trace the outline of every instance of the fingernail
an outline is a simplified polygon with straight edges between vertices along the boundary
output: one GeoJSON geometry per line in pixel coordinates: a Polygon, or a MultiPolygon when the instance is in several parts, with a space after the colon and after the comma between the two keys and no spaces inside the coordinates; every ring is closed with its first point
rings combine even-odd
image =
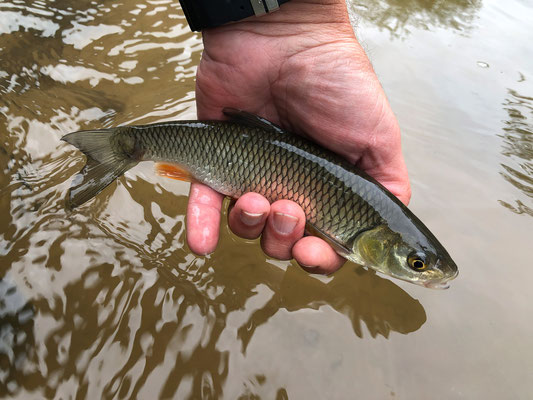
{"type": "Polygon", "coordinates": [[[289,234],[293,231],[297,224],[299,220],[298,218],[284,213],[276,212],[273,217],[273,226],[275,230],[279,233],[284,234],[284,235],[289,234]]]}
{"type": "Polygon", "coordinates": [[[240,218],[243,223],[244,224],[248,226],[253,226],[257,225],[262,221],[265,214],[263,213],[252,213],[241,210],[241,213],[240,218]]]}

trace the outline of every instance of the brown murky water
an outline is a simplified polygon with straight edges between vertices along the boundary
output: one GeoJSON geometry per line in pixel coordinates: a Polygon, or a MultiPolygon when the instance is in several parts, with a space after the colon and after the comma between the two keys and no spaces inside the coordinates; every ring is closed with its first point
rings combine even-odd
{"type": "Polygon", "coordinates": [[[72,175],[84,164],[81,156],[58,139],[65,133],[79,129],[195,117],[194,78],[202,47],[201,37],[190,33],[176,0],[139,0],[132,2],[55,0],[44,1],[7,0],[0,5],[0,396],[24,399],[57,398],[187,398],[342,399],[450,399],[454,398],[529,399],[533,394],[533,200],[533,49],[531,45],[532,4],[528,0],[431,2],[418,0],[357,1],[351,4],[359,38],[367,50],[402,125],[405,151],[413,185],[412,207],[445,244],[461,269],[460,275],[447,292],[433,291],[390,280],[348,265],[331,277],[311,277],[290,263],[266,259],[256,243],[237,239],[225,228],[218,252],[208,257],[195,257],[186,247],[183,229],[188,184],[156,178],[149,164],[135,168],[82,212],[66,213],[62,203],[72,175]]]}

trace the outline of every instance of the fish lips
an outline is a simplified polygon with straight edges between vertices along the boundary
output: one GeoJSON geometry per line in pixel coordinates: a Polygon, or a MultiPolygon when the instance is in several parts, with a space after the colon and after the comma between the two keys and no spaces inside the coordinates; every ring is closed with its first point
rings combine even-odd
{"type": "Polygon", "coordinates": [[[423,285],[424,287],[432,289],[444,290],[449,288],[451,286],[450,285],[449,281],[428,281],[430,282],[425,282],[423,285]]]}
{"type": "Polygon", "coordinates": [[[430,280],[426,282],[423,283],[423,286],[429,288],[434,289],[438,289],[442,290],[447,289],[450,287],[450,281],[454,279],[458,276],[458,269],[456,268],[455,267],[453,275],[446,279],[440,279],[430,280]]]}

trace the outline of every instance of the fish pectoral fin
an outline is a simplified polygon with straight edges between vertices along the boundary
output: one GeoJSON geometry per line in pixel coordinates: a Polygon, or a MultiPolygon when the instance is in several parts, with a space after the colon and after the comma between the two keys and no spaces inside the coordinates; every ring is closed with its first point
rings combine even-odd
{"type": "Polygon", "coordinates": [[[351,250],[342,243],[333,238],[328,235],[311,223],[307,221],[306,226],[306,232],[309,234],[320,238],[327,242],[338,254],[345,258],[351,254],[351,250]]]}
{"type": "Polygon", "coordinates": [[[252,127],[264,129],[286,134],[288,133],[280,127],[271,122],[266,119],[251,113],[233,108],[226,107],[223,109],[223,113],[232,120],[252,127]]]}
{"type": "Polygon", "coordinates": [[[158,162],[155,165],[155,171],[157,175],[164,177],[173,179],[187,182],[191,182],[194,180],[191,174],[187,171],[178,165],[174,164],[158,162]]]}

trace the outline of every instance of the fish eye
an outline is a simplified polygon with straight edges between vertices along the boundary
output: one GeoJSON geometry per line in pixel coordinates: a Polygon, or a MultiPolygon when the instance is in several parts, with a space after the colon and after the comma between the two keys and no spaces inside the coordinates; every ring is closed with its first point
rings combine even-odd
{"type": "Polygon", "coordinates": [[[418,252],[414,252],[409,255],[407,259],[408,264],[410,268],[416,271],[423,271],[427,269],[427,265],[425,259],[425,255],[422,253],[418,252]]]}

